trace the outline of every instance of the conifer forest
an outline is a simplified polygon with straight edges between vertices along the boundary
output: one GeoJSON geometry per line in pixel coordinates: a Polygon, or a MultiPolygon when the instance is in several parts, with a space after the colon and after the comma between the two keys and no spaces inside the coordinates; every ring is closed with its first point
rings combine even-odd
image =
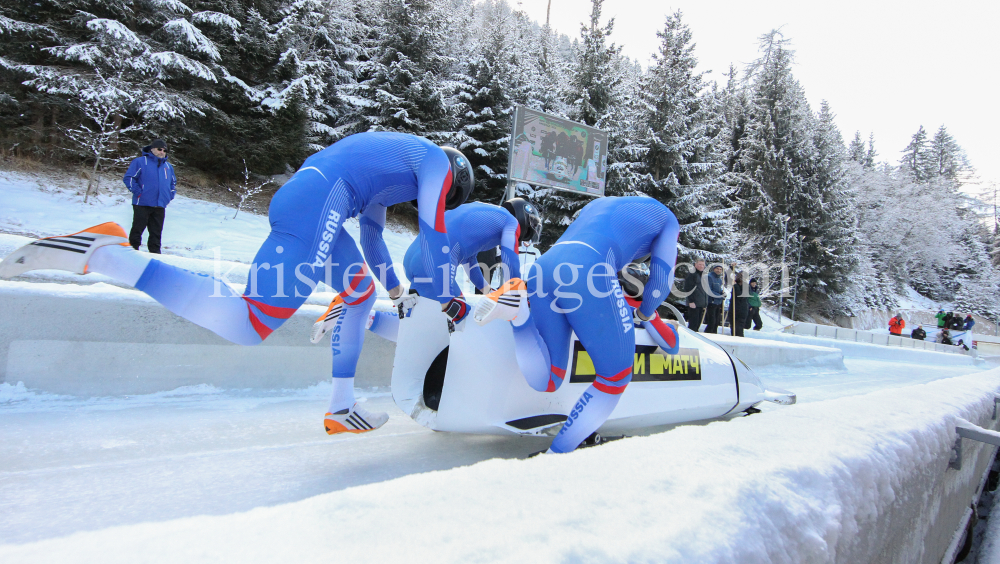
{"type": "MultiPolygon", "coordinates": [[[[892,309],[908,286],[926,297],[996,320],[1000,317],[998,225],[993,211],[968,194],[976,172],[945,124],[921,124],[922,116],[912,115],[913,134],[907,147],[885,147],[866,132],[840,132],[835,124],[837,107],[810,105],[796,76],[795,52],[779,29],[760,36],[757,59],[710,76],[698,71],[696,40],[679,11],[667,17],[658,31],[659,47],[648,67],[626,57],[609,38],[615,21],[602,16],[603,0],[592,0],[592,12],[575,37],[557,33],[503,0],[35,0],[0,4],[0,148],[4,153],[118,173],[152,137],[166,139],[179,172],[196,170],[223,185],[252,173],[262,179],[295,171],[307,156],[355,132],[402,131],[460,148],[474,164],[477,186],[471,199],[499,203],[505,191],[511,121],[518,104],[597,127],[609,132],[608,195],[646,194],[668,205],[681,222],[680,263],[698,256],[728,264],[786,264],[800,312],[825,316],[850,315],[864,309],[892,309]]],[[[521,184],[516,191],[533,199],[545,213],[544,251],[590,198],[521,184]]]]}

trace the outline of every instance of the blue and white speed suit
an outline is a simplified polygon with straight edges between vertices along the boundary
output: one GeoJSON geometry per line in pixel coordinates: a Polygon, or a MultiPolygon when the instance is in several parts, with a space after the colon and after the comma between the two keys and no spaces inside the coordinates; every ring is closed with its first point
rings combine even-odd
{"type": "MultiPolygon", "coordinates": [[[[499,246],[505,278],[520,278],[520,266],[517,252],[520,235],[520,227],[517,220],[503,207],[474,201],[445,212],[445,222],[451,245],[451,271],[456,273],[458,265],[464,268],[475,287],[482,289],[489,287],[478,264],[478,253],[499,246]]],[[[404,268],[407,279],[411,282],[410,288],[417,291],[419,295],[443,302],[463,294],[452,276],[447,291],[442,292],[443,286],[435,282],[426,267],[421,244],[418,239],[407,250],[404,260],[404,268]]],[[[397,330],[398,315],[386,312],[376,312],[369,329],[393,341],[397,330]]],[[[383,265],[371,263],[377,272],[383,265]]]]}
{"type": "MultiPolygon", "coordinates": [[[[417,199],[419,210],[419,235],[415,244],[423,248],[422,265],[437,287],[453,276],[445,216],[445,203],[452,181],[449,160],[444,151],[426,139],[406,134],[382,132],[354,134],[309,157],[298,171],[272,198],[269,211],[271,231],[253,261],[246,290],[242,296],[232,295],[219,280],[152,260],[135,285],[177,314],[243,346],[259,344],[299,308],[321,279],[341,293],[346,307],[332,332],[333,378],[353,378],[363,341],[364,325],[375,298],[375,285],[355,242],[341,227],[347,219],[361,214],[361,244],[369,264],[392,265],[382,236],[387,206],[417,199]]],[[[375,271],[382,284],[390,290],[400,283],[390,267],[375,271]]]]}
{"type": "Polygon", "coordinates": [[[597,376],[594,382],[584,393],[550,448],[555,452],[571,452],[608,418],[632,377],[635,349],[633,308],[626,302],[616,274],[629,263],[651,253],[650,276],[644,290],[640,313],[650,318],[670,291],[677,251],[678,223],[673,213],[656,200],[646,197],[606,197],[589,203],[553,247],[534,263],[526,280],[531,313],[521,325],[513,322],[518,363],[529,384],[536,390],[552,392],[559,388],[565,377],[570,354],[571,335],[574,331],[592,359],[597,376]]]}
{"type": "MultiPolygon", "coordinates": [[[[501,252],[501,261],[510,277],[520,277],[517,249],[520,228],[516,219],[505,208],[485,203],[475,202],[462,205],[455,209],[445,212],[445,224],[450,235],[452,272],[456,271],[458,266],[464,268],[475,287],[482,289],[488,286],[478,265],[478,253],[500,246],[501,252]]],[[[434,286],[423,256],[422,246],[415,242],[408,249],[404,258],[404,269],[413,289],[423,296],[443,300],[447,294],[448,299],[462,294],[452,277],[450,289],[442,294],[442,286],[434,286]]]]}

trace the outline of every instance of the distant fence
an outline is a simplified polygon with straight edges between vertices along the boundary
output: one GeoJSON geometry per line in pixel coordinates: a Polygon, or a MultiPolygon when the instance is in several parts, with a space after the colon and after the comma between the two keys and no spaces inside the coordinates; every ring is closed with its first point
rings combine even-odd
{"type": "Polygon", "coordinates": [[[802,336],[808,336],[887,346],[891,346],[956,354],[961,354],[965,351],[959,347],[908,338],[834,326],[798,322],[786,328],[784,332],[802,336]]]}

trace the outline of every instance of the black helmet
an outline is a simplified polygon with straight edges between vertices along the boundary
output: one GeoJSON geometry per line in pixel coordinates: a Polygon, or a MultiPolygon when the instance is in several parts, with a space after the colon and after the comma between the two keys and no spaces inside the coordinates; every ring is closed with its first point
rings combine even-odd
{"type": "Polygon", "coordinates": [[[452,210],[466,202],[474,187],[474,175],[472,167],[470,163],[463,153],[455,148],[454,147],[441,147],[449,159],[452,176],[452,182],[450,190],[446,198],[446,210],[452,210]]]}
{"type": "Polygon", "coordinates": [[[618,279],[624,293],[629,297],[641,301],[643,290],[648,282],[650,274],[648,265],[643,262],[633,262],[629,264],[618,273],[618,279]]]}
{"type": "Polygon", "coordinates": [[[536,206],[529,201],[520,197],[516,197],[505,202],[501,205],[516,218],[520,227],[520,233],[519,242],[523,242],[533,244],[537,244],[540,240],[542,229],[542,219],[536,206]]]}

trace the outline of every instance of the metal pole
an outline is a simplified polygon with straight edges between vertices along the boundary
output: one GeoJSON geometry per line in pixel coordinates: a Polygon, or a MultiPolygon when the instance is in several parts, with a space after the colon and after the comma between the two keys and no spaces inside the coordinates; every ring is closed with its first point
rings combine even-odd
{"type": "MultiPolygon", "coordinates": [[[[783,246],[781,264],[781,268],[784,269],[785,265],[787,242],[787,238],[786,234],[788,217],[787,216],[782,224],[783,232],[783,246]]],[[[784,277],[782,277],[782,287],[779,293],[779,314],[778,321],[780,325],[783,309],[783,303],[785,290],[784,285],[784,277]]]]}
{"type": "Polygon", "coordinates": [[[796,237],[799,243],[798,248],[798,254],[796,271],[795,276],[795,284],[793,290],[793,303],[791,317],[792,321],[796,320],[795,319],[795,311],[797,303],[797,293],[799,277],[799,273],[801,258],[802,238],[796,237]]]}

